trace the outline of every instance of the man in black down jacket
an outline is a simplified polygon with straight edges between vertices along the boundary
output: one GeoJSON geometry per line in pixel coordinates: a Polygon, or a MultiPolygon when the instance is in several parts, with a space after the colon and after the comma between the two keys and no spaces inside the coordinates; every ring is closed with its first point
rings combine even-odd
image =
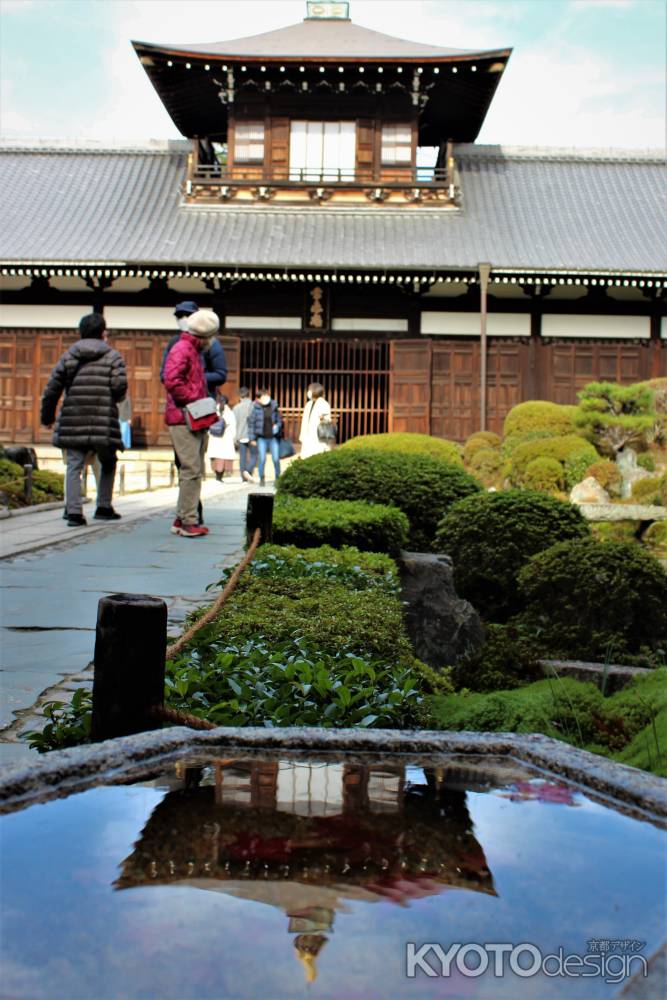
{"type": "Polygon", "coordinates": [[[81,476],[87,454],[94,450],[100,460],[101,472],[98,488],[96,519],[113,520],[120,518],[111,505],[116,463],[116,452],[122,448],[117,405],[127,394],[127,379],[124,361],[119,352],[110,347],[105,338],[106,322],[100,314],[93,313],[83,317],[79,324],[80,339],[63,354],[51,374],[41,401],[41,423],[49,428],[54,424],[57,405],[64,390],[65,395],[53,436],[54,445],[67,451],[66,496],[68,526],[79,526],[87,523],[82,513],[81,476]]]}

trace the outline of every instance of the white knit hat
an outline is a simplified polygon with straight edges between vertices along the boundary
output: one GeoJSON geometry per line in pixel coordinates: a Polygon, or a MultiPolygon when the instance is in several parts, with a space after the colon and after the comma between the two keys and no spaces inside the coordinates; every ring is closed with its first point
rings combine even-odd
{"type": "Polygon", "coordinates": [[[218,332],[220,325],[217,315],[211,310],[204,309],[200,309],[188,317],[188,331],[195,336],[202,338],[208,338],[214,335],[218,332]]]}

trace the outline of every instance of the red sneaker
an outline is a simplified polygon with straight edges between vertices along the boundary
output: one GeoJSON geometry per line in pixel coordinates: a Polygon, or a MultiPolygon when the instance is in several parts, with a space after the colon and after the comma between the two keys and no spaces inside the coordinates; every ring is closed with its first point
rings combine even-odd
{"type": "Polygon", "coordinates": [[[198,537],[207,535],[210,531],[206,526],[194,524],[182,524],[177,533],[183,537],[198,537]]]}
{"type": "Polygon", "coordinates": [[[171,533],[178,534],[182,526],[182,522],[180,518],[177,517],[174,521],[171,527],[171,533]]]}

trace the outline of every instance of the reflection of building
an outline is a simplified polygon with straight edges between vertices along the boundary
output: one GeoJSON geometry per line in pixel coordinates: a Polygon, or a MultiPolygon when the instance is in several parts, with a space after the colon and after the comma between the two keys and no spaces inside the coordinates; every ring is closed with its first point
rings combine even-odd
{"type": "Polygon", "coordinates": [[[573,404],[577,388],[597,378],[629,382],[667,374],[667,332],[662,322],[665,261],[661,195],[664,189],[664,156],[636,151],[592,151],[476,145],[475,141],[510,57],[510,50],[464,51],[394,38],[350,22],[345,3],[311,4],[304,22],[248,38],[191,45],[134,42],[137,57],[184,140],[101,146],[94,143],[5,143],[0,162],[5,225],[0,233],[0,375],[0,439],[49,441],[49,433],[38,426],[38,395],[81,314],[93,307],[105,313],[115,344],[127,359],[133,410],[133,439],[141,444],[167,443],[158,375],[162,351],[173,329],[173,304],[191,298],[219,312],[230,371],[227,390],[270,383],[294,437],[308,381],[321,380],[337,415],[342,438],[381,431],[418,431],[461,440],[478,428],[485,402],[490,430],[499,430],[508,408],[525,399],[541,398],[573,404]],[[480,316],[488,292],[488,343],[482,340],[480,316]]]}
{"type": "Polygon", "coordinates": [[[426,770],[422,781],[407,781],[403,765],[375,766],[234,760],[183,771],[183,788],[168,792],[149,819],[132,854],[124,861],[115,887],[123,889],[154,884],[187,884],[281,907],[289,918],[289,931],[295,935],[295,948],[310,981],[316,976],[315,960],[333,926],[335,911],[345,911],[347,900],[406,902],[451,888],[496,894],[483,850],[474,836],[463,790],[451,790],[440,774],[426,770]]]}

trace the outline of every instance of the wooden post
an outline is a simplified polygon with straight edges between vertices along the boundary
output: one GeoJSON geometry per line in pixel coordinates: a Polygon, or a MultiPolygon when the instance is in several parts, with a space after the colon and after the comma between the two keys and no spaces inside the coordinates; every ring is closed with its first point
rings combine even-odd
{"type": "Polygon", "coordinates": [[[27,464],[23,466],[24,472],[24,499],[28,505],[32,503],[33,477],[33,468],[32,464],[27,464]]]}
{"type": "Polygon", "coordinates": [[[487,294],[491,265],[487,263],[479,263],[480,287],[480,430],[486,430],[487,414],[487,294]]]}
{"type": "Polygon", "coordinates": [[[163,706],[167,636],[167,605],[163,600],[140,594],[116,594],[99,599],[94,657],[93,705],[91,738],[95,741],[123,736],[160,728],[162,723],[153,716],[153,709],[163,706]]]}
{"type": "Polygon", "coordinates": [[[169,487],[173,487],[175,480],[175,466],[174,462],[170,462],[169,469],[169,487]]]}
{"type": "Polygon", "coordinates": [[[146,490],[149,491],[151,490],[151,463],[147,461],[146,468],[146,490]]]}
{"type": "Polygon", "coordinates": [[[261,533],[261,543],[270,543],[272,539],[272,521],[274,498],[273,494],[263,493],[249,493],[248,498],[246,520],[246,545],[250,544],[255,530],[260,527],[261,533]]]}
{"type": "Polygon", "coordinates": [[[120,496],[124,495],[125,489],[125,466],[124,464],[120,466],[119,481],[119,487],[118,491],[120,496]]]}

